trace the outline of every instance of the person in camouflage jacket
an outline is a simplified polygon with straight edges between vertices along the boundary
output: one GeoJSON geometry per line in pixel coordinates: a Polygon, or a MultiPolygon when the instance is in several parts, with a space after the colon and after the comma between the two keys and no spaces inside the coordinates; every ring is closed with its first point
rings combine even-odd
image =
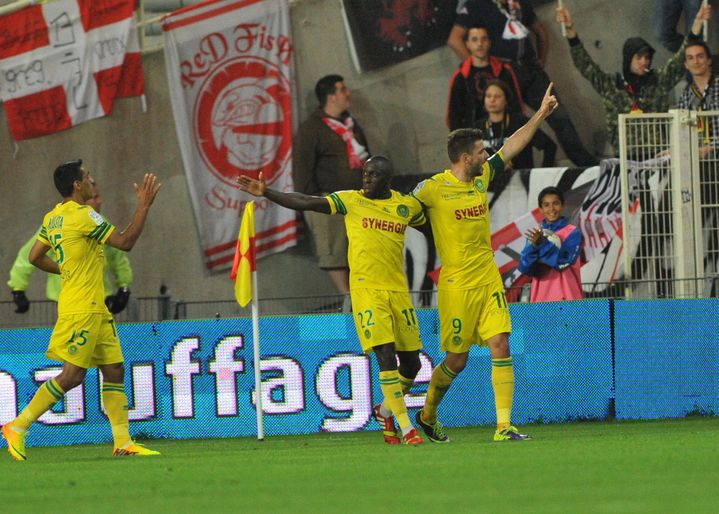
{"type": "MultiPolygon", "coordinates": [[[[687,40],[665,65],[656,70],[650,68],[655,49],[642,38],[634,37],[627,39],[623,47],[623,64],[622,73],[609,74],[603,71],[593,60],[584,47],[578,36],[569,11],[566,7],[557,8],[557,21],[565,24],[573,62],[582,75],[589,81],[602,98],[611,142],[615,152],[619,152],[618,121],[618,114],[649,112],[666,112],[670,105],[670,93],[683,77],[685,72],[683,64],[687,40]]],[[[686,39],[698,39],[701,35],[703,21],[709,19],[712,7],[706,6],[699,10],[692,26],[691,34],[686,39]]]]}

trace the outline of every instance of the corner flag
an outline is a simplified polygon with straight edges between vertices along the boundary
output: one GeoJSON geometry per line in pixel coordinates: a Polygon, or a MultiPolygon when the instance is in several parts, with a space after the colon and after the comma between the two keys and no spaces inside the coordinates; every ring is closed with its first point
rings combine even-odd
{"type": "Polygon", "coordinates": [[[240,306],[244,307],[252,301],[253,348],[255,384],[255,399],[257,418],[257,436],[259,441],[264,439],[262,399],[261,364],[260,353],[259,312],[257,293],[256,258],[254,208],[254,200],[246,204],[243,214],[230,278],[235,280],[235,297],[240,306]]]}
{"type": "Polygon", "coordinates": [[[254,201],[251,201],[246,204],[243,214],[230,278],[235,281],[234,291],[237,302],[244,308],[253,298],[252,275],[256,270],[255,228],[254,215],[254,201]]]}

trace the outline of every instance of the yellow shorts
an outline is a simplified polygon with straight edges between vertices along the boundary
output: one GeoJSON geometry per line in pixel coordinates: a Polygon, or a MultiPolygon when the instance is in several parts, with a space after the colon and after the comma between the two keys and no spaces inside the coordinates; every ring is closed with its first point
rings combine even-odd
{"type": "Polygon", "coordinates": [[[351,289],[352,308],[357,332],[363,351],[370,353],[374,346],[395,342],[395,351],[410,351],[422,349],[416,312],[412,303],[408,292],[390,291],[371,289],[351,289]]]}
{"type": "Polygon", "coordinates": [[[441,349],[445,352],[462,353],[468,352],[473,344],[486,345],[486,340],[498,334],[511,332],[511,321],[504,288],[500,279],[498,282],[482,286],[476,289],[454,290],[439,290],[438,299],[438,310],[440,322],[441,349]]]}
{"type": "Polygon", "coordinates": [[[67,362],[86,369],[101,365],[118,363],[124,361],[114,321],[110,314],[93,312],[64,315],[59,318],[54,328],[46,354],[49,359],[67,362]]]}

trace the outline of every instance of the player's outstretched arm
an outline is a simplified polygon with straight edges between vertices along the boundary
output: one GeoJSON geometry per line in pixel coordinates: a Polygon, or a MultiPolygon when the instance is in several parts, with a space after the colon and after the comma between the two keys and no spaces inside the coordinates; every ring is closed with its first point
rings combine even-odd
{"type": "Polygon", "coordinates": [[[50,258],[47,254],[51,247],[39,241],[35,241],[34,246],[30,249],[29,260],[33,265],[46,272],[56,274],[60,274],[60,270],[58,264],[50,258]]]}
{"type": "Polygon", "coordinates": [[[556,98],[552,93],[553,83],[550,83],[545,93],[542,103],[539,108],[526,124],[519,129],[511,136],[507,139],[501,149],[502,154],[505,162],[509,162],[529,144],[542,123],[558,106],[558,102],[556,98]]]}
{"type": "Polygon", "coordinates": [[[145,173],[142,186],[138,186],[135,182],[133,186],[137,200],[137,206],[132,220],[128,226],[121,232],[114,231],[106,241],[109,245],[125,251],[130,251],[134,246],[142,231],[151,206],[161,186],[154,174],[150,173],[145,173]]]}
{"type": "Polygon", "coordinates": [[[273,190],[267,187],[261,172],[257,180],[245,175],[238,176],[236,180],[241,190],[258,197],[264,197],[277,204],[290,209],[302,211],[309,210],[325,214],[331,214],[329,202],[323,197],[308,195],[301,193],[285,193],[273,190]]]}

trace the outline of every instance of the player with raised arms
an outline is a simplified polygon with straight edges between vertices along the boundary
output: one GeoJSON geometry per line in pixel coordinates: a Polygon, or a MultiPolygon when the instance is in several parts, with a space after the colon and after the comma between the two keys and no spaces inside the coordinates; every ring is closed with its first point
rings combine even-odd
{"type": "Polygon", "coordinates": [[[283,193],[267,188],[261,174],[258,181],[244,175],[237,178],[240,189],[258,197],[264,197],[282,206],[299,211],[309,210],[330,215],[340,214],[345,216],[345,224],[349,242],[350,292],[355,325],[363,351],[375,353],[379,367],[379,379],[384,401],[374,407],[374,415],[381,426],[386,444],[423,444],[408,415],[404,398],[420,369],[419,351],[422,347],[417,318],[410,296],[403,266],[403,254],[405,235],[408,226],[419,227],[426,222],[422,206],[414,197],[391,190],[389,185],[393,170],[392,162],[384,156],[373,156],[363,166],[362,190],[337,191],[324,197],[295,193],[283,193]],[[396,431],[395,418],[402,432],[396,431]]]}
{"type": "Polygon", "coordinates": [[[55,185],[63,200],[45,215],[37,240],[30,251],[29,259],[32,264],[47,272],[62,275],[63,286],[58,299],[58,319],[51,336],[46,356],[64,363],[60,374],[42,384],[20,415],[2,427],[2,436],[7,440],[9,454],[16,460],[26,460],[25,439],[30,425],[46,412],[68,392],[83,382],[88,368],[98,367],[103,378],[102,397],[114,438],[114,456],[140,455],[145,456],[160,454],[134,442],[129,434],[128,403],[124,388],[124,361],[114,321],[104,302],[103,268],[104,264],[103,245],[107,244],[124,251],[131,251],[142,231],[151,206],[161,186],[154,174],[146,173],[141,187],[134,183],[137,206],[132,221],[124,231],[120,232],[93,208],[85,204],[94,194],[92,178],[79,159],[61,164],[55,169],[53,177],[55,185]],[[57,263],[45,254],[51,249],[55,252],[57,263]]]}
{"type": "Polygon", "coordinates": [[[481,129],[458,129],[448,135],[447,150],[451,165],[449,169],[419,183],[413,194],[426,208],[442,264],[438,285],[438,307],[440,322],[441,347],[446,354],[444,361],[434,369],[429,385],[424,408],[416,413],[416,421],[431,441],[442,443],[450,441],[437,415],[438,407],[452,382],[466,366],[470,348],[475,344],[488,345],[492,361],[492,380],[496,405],[497,426],[494,436],[496,442],[528,439],[510,424],[514,387],[514,374],[509,342],[511,323],[502,278],[493,259],[487,189],[495,174],[504,172],[505,165],[528,145],[541,123],[559,106],[550,83],[539,108],[529,121],[508,138],[500,150],[490,157],[485,149],[481,129]]]}

